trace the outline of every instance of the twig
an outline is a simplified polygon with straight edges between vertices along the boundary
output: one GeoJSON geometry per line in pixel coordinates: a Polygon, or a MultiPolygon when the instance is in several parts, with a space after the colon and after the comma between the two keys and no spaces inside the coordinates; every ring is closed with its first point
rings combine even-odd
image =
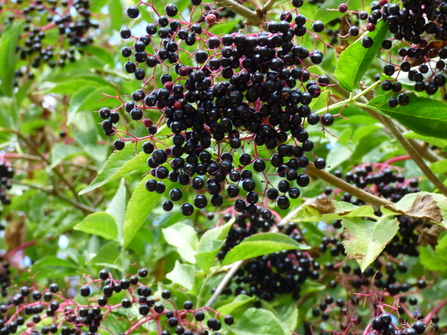
{"type": "Polygon", "coordinates": [[[277,0],[268,0],[265,4],[262,9],[263,12],[266,13],[272,8],[276,1],[277,0]]]}
{"type": "MultiPolygon", "coordinates": [[[[31,155],[27,154],[11,153],[7,153],[3,156],[7,159],[18,159],[16,160],[23,159],[35,161],[42,161],[42,159],[38,156],[31,155]]],[[[62,161],[61,164],[69,165],[72,166],[80,168],[87,168],[87,169],[92,171],[97,172],[97,167],[90,165],[77,164],[69,161],[62,161]]]]}
{"type": "Polygon", "coordinates": [[[244,263],[244,259],[234,263],[221,282],[220,282],[215,291],[208,301],[206,302],[205,307],[211,307],[212,305],[222,292],[236,273],[244,263]]]}
{"type": "MultiPolygon", "coordinates": [[[[424,145],[424,143],[418,140],[414,139],[406,139],[416,152],[421,156],[431,162],[436,162],[442,159],[437,155],[434,152],[424,145]]],[[[391,122],[394,128],[396,128],[400,134],[407,131],[404,127],[394,121],[379,113],[370,108],[363,108],[366,112],[383,124],[387,126],[384,122],[385,119],[391,122]]],[[[359,99],[362,103],[366,103],[369,101],[363,97],[359,99]]]]}
{"type": "Polygon", "coordinates": [[[74,207],[79,209],[81,210],[86,214],[88,214],[93,213],[98,211],[97,209],[90,207],[69,198],[54,189],[49,189],[36,185],[23,183],[17,180],[13,179],[9,180],[13,184],[24,186],[44,192],[50,195],[56,196],[62,200],[67,202],[74,206],[74,207]]]}
{"type": "MultiPolygon", "coordinates": [[[[14,130],[9,128],[0,127],[0,131],[10,132],[15,134],[23,140],[28,146],[30,148],[49,166],[51,166],[51,163],[38,149],[26,136],[19,131],[14,130]]],[[[58,169],[53,169],[53,170],[58,176],[68,187],[70,189],[74,196],[77,201],[81,201],[80,200],[79,196],[74,187],[64,176],[58,169]]]]}
{"type": "Polygon", "coordinates": [[[393,204],[392,202],[383,198],[380,198],[372,194],[368,193],[364,191],[325,171],[317,169],[314,165],[308,165],[307,170],[321,179],[342,190],[349,193],[354,196],[368,203],[379,207],[387,205],[388,206],[393,204]]]}
{"type": "MultiPolygon", "coordinates": [[[[393,121],[385,117],[381,116],[383,120],[381,121],[386,127],[390,129],[394,136],[411,157],[427,178],[431,181],[434,186],[446,196],[447,196],[447,187],[439,179],[429,168],[418,153],[409,142],[396,127],[393,121]]],[[[364,107],[367,108],[367,106],[364,107]]]]}
{"type": "Polygon", "coordinates": [[[216,3],[227,8],[228,9],[246,18],[246,23],[249,25],[259,26],[262,22],[262,18],[258,13],[251,10],[247,8],[232,0],[216,0],[216,3]]]}
{"type": "MultiPolygon", "coordinates": [[[[430,149],[425,147],[423,142],[416,139],[407,139],[411,145],[422,157],[431,162],[441,161],[441,158],[430,149]]],[[[329,73],[326,73],[331,83],[335,85],[330,87],[336,92],[346,99],[350,96],[350,92],[341,87],[335,77],[329,73]]],[[[377,120],[382,123],[383,118],[380,113],[373,110],[369,109],[365,111],[377,120]]],[[[393,121],[392,121],[395,126],[402,132],[407,130],[402,126],[393,121]]],[[[304,66],[308,67],[313,65],[309,59],[304,60],[304,66]]],[[[363,103],[367,103],[369,101],[364,97],[360,97],[359,101],[363,103]]]]}
{"type": "MultiPolygon", "coordinates": [[[[222,280],[217,287],[215,291],[205,305],[205,307],[211,307],[212,305],[223,291],[233,277],[240,268],[244,264],[244,260],[242,260],[232,264],[228,271],[222,280]]],[[[285,224],[294,217],[301,207],[299,206],[289,212],[278,224],[285,224]]]]}

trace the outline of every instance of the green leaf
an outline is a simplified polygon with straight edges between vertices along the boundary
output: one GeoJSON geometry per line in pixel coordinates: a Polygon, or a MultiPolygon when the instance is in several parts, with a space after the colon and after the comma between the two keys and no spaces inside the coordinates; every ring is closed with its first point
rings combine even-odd
{"type": "Polygon", "coordinates": [[[36,261],[33,265],[33,270],[36,270],[40,268],[55,267],[61,267],[76,268],[76,265],[68,261],[55,256],[48,256],[36,261]]]}
{"type": "Polygon", "coordinates": [[[251,236],[243,240],[244,241],[229,251],[223,261],[221,265],[227,265],[238,261],[252,258],[284,250],[296,250],[294,249],[306,250],[311,248],[297,242],[289,236],[279,233],[260,233],[251,236]]]}
{"type": "Polygon", "coordinates": [[[329,152],[326,160],[328,168],[325,170],[330,171],[336,168],[341,164],[347,161],[352,157],[352,153],[353,153],[351,149],[343,145],[338,145],[329,151],[329,152]]]}
{"type": "Polygon", "coordinates": [[[120,253],[118,249],[118,246],[116,242],[111,242],[106,244],[102,247],[99,250],[96,254],[90,261],[86,262],[86,264],[114,264],[118,258],[120,253]]]}
{"type": "Polygon", "coordinates": [[[232,314],[232,312],[240,307],[250,303],[256,300],[255,296],[250,297],[246,295],[242,294],[241,294],[237,296],[236,296],[234,300],[230,303],[222,306],[217,309],[218,312],[224,315],[232,314]]]}
{"type": "Polygon", "coordinates": [[[97,46],[96,46],[91,45],[84,48],[85,52],[93,55],[94,57],[96,62],[102,67],[106,66],[107,64],[109,68],[113,68],[115,63],[114,60],[113,56],[110,51],[104,48],[97,46]]]}
{"type": "MultiPolygon", "coordinates": [[[[318,99],[313,99],[309,106],[313,111],[316,110],[318,110],[327,107],[329,103],[329,99],[331,91],[327,90],[326,90],[322,92],[321,91],[320,97],[319,95],[318,99]]],[[[313,74],[315,73],[311,72],[309,73],[313,73],[313,74]]]]}
{"type": "Polygon", "coordinates": [[[440,194],[425,192],[419,192],[417,193],[407,194],[397,203],[390,206],[384,206],[393,211],[412,217],[430,220],[446,228],[447,228],[447,198],[440,194]]]}
{"type": "Polygon", "coordinates": [[[117,31],[121,30],[120,29],[123,24],[123,19],[124,15],[123,14],[123,5],[121,1],[122,0],[110,0],[108,7],[110,15],[110,19],[112,27],[117,31]]]}
{"type": "Polygon", "coordinates": [[[404,134],[404,137],[408,139],[416,139],[420,140],[424,142],[428,142],[430,144],[435,145],[442,149],[446,149],[447,147],[447,140],[444,140],[430,136],[425,136],[418,134],[414,132],[408,132],[404,134]]]}
{"type": "MultiPolygon", "coordinates": [[[[330,9],[338,9],[338,6],[343,2],[340,0],[326,0],[319,5],[314,17],[315,20],[320,20],[325,23],[327,23],[340,17],[340,13],[338,10],[332,11],[327,10],[330,9]]],[[[361,8],[363,3],[359,0],[353,0],[349,2],[349,8],[361,8]]]]}
{"type": "Polygon", "coordinates": [[[275,307],[277,314],[281,316],[279,319],[285,333],[285,334],[289,334],[290,331],[294,331],[297,326],[298,322],[298,308],[296,302],[297,301],[292,301],[288,303],[280,304],[279,306],[275,307]]]}
{"type": "Polygon", "coordinates": [[[397,232],[399,227],[399,223],[397,219],[392,217],[383,217],[376,222],[359,218],[343,218],[342,222],[345,229],[343,244],[347,253],[348,257],[356,259],[363,271],[374,261],[397,232]]]}
{"type": "Polygon", "coordinates": [[[233,29],[239,21],[234,19],[232,19],[227,22],[217,24],[212,26],[209,31],[213,34],[216,35],[220,35],[228,32],[233,30],[233,29]]]}
{"type": "Polygon", "coordinates": [[[335,75],[341,86],[350,92],[354,90],[370,66],[381,46],[382,41],[384,40],[389,28],[387,24],[381,20],[377,24],[375,30],[365,35],[371,37],[374,42],[371,48],[364,48],[361,44],[362,38],[358,38],[355,42],[342,52],[337,62],[337,66],[335,71],[335,75]]]}
{"type": "Polygon", "coordinates": [[[145,165],[145,161],[147,161],[148,155],[143,152],[139,152],[143,144],[144,143],[140,142],[137,146],[135,143],[127,143],[124,149],[120,151],[116,151],[111,154],[98,174],[91,184],[78,193],[81,195],[89,192],[109,182],[121,177],[129,174],[145,165]]]}
{"type": "Polygon", "coordinates": [[[15,54],[17,45],[22,28],[23,22],[15,21],[13,23],[6,27],[2,33],[0,40],[0,68],[1,90],[3,94],[9,97],[13,95],[14,70],[16,66],[16,62],[18,58],[15,54]]]}
{"type": "MultiPolygon", "coordinates": [[[[438,245],[435,250],[430,246],[422,246],[418,248],[419,252],[419,259],[422,265],[425,268],[430,271],[439,271],[444,272],[447,268],[447,260],[444,255],[440,254],[438,251],[438,245]]],[[[447,235],[441,240],[438,242],[445,244],[447,235]]]]}
{"type": "Polygon", "coordinates": [[[372,107],[379,112],[396,120],[401,124],[419,134],[426,136],[447,139],[447,104],[441,101],[423,97],[419,97],[415,94],[409,93],[410,103],[404,106],[400,105],[394,108],[388,106],[388,99],[387,95],[378,96],[370,101],[368,105],[372,107]]]}
{"type": "Polygon", "coordinates": [[[430,170],[432,170],[432,172],[436,174],[441,173],[446,173],[447,171],[447,160],[441,160],[443,161],[438,161],[431,164],[430,166],[430,170]]]}
{"type": "Polygon", "coordinates": [[[240,320],[233,325],[229,327],[232,332],[238,335],[286,335],[277,317],[270,311],[263,309],[250,308],[245,311],[240,320]]]}
{"type": "Polygon", "coordinates": [[[77,111],[79,110],[83,103],[86,96],[87,96],[96,88],[93,86],[88,86],[82,88],[73,95],[70,100],[68,110],[68,117],[67,124],[70,124],[75,116],[77,111]]]}
{"type": "Polygon", "coordinates": [[[112,95],[116,94],[116,93],[112,85],[108,86],[103,86],[99,87],[89,86],[83,88],[73,95],[71,99],[68,107],[67,116],[67,125],[70,125],[78,111],[84,109],[90,112],[97,110],[105,103],[98,103],[98,101],[105,97],[101,93],[112,95]]]}
{"type": "Polygon", "coordinates": [[[233,224],[233,222],[229,222],[226,224],[206,231],[200,240],[198,245],[197,252],[195,256],[198,265],[207,273],[212,265],[218,253],[223,245],[227,235],[233,224]]]}
{"type": "Polygon", "coordinates": [[[188,264],[182,264],[177,260],[175,264],[174,268],[171,272],[166,275],[166,278],[179,285],[185,288],[189,291],[193,288],[194,284],[195,276],[195,266],[188,264]]]}
{"type": "Polygon", "coordinates": [[[100,77],[91,75],[89,76],[70,77],[65,81],[59,83],[47,91],[49,92],[47,93],[68,94],[72,95],[79,91],[79,88],[86,87],[99,87],[107,85],[107,81],[100,77]]]}
{"type": "Polygon", "coordinates": [[[31,271],[35,279],[54,278],[60,278],[71,274],[75,271],[79,270],[79,266],[73,263],[55,256],[48,256],[43,258],[36,261],[33,265],[31,271]]]}
{"type": "Polygon", "coordinates": [[[125,180],[121,179],[120,185],[114,197],[110,202],[108,207],[106,213],[110,214],[114,219],[117,227],[117,240],[122,242],[122,232],[124,223],[126,204],[126,193],[125,180]]]}
{"type": "Polygon", "coordinates": [[[53,168],[56,166],[65,159],[70,156],[75,155],[82,151],[81,149],[75,146],[71,145],[65,145],[57,142],[51,150],[51,166],[49,167],[53,168]]]}
{"type": "MultiPolygon", "coordinates": [[[[122,244],[125,249],[131,241],[136,235],[148,216],[157,205],[159,200],[164,195],[154,192],[147,191],[145,184],[147,180],[153,178],[149,173],[140,183],[139,183],[133,193],[131,198],[128,203],[126,211],[123,229],[123,239],[122,244]]],[[[164,183],[169,189],[171,182],[165,179],[164,183]]]]}
{"type": "Polygon", "coordinates": [[[345,217],[364,217],[377,218],[374,214],[374,209],[370,206],[361,206],[359,207],[346,202],[332,200],[325,198],[321,199],[317,199],[309,201],[302,205],[292,221],[297,222],[331,221],[340,219],[345,217]]]}
{"type": "Polygon", "coordinates": [[[194,264],[196,261],[194,257],[196,253],[198,240],[196,232],[192,226],[180,222],[170,226],[162,229],[163,234],[168,244],[177,247],[179,253],[183,259],[190,263],[194,264]]]}
{"type": "Polygon", "coordinates": [[[113,240],[117,238],[117,233],[118,235],[116,224],[114,218],[109,214],[105,212],[99,212],[90,214],[81,222],[74,227],[75,230],[83,231],[83,232],[100,236],[104,238],[113,240]]]}
{"type": "Polygon", "coordinates": [[[90,11],[94,13],[99,13],[102,8],[106,5],[108,4],[109,0],[95,0],[94,2],[93,0],[89,7],[90,11]]]}

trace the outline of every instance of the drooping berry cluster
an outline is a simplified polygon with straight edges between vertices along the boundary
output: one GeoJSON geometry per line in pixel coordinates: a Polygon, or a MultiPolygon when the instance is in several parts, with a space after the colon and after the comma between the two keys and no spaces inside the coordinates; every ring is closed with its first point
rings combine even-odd
{"type": "MultiPolygon", "coordinates": [[[[364,27],[369,31],[373,31],[380,20],[386,22],[389,30],[394,35],[392,39],[386,39],[382,44],[383,49],[388,50],[394,47],[402,46],[398,51],[399,58],[395,63],[391,62],[383,67],[383,73],[387,76],[393,77],[382,82],[381,86],[384,91],[392,91],[398,93],[402,90],[402,84],[413,85],[416,92],[424,92],[429,95],[433,95],[438,92],[440,88],[445,87],[446,79],[444,71],[447,54],[446,42],[447,38],[447,7],[443,1],[411,1],[396,3],[390,3],[386,1],[373,1],[370,6],[371,10],[369,15],[365,12],[359,12],[359,18],[367,20],[364,27]]],[[[388,102],[390,107],[403,106],[409,104],[409,96],[405,93],[400,93],[395,97],[391,97],[388,102]]],[[[372,38],[364,37],[361,44],[366,47],[372,47],[372,38]]]]}
{"type": "Polygon", "coordinates": [[[90,0],[76,0],[72,1],[62,0],[59,4],[57,0],[45,1],[40,0],[34,1],[24,0],[14,2],[10,1],[0,2],[0,13],[8,13],[7,19],[0,27],[0,31],[10,29],[14,22],[21,22],[20,27],[23,31],[20,35],[15,55],[23,62],[18,62],[19,68],[15,73],[17,79],[25,75],[30,79],[34,78],[33,68],[39,68],[46,64],[51,67],[64,67],[66,61],[75,62],[77,50],[81,51],[80,47],[90,45],[93,41],[89,30],[100,27],[92,19],[92,15],[89,10],[90,0]],[[55,37],[56,33],[60,38],[55,37]]]}
{"type": "Polygon", "coordinates": [[[121,328],[125,329],[125,334],[140,333],[145,330],[148,324],[155,324],[158,335],[170,335],[173,330],[178,335],[199,335],[218,334],[223,322],[227,325],[231,325],[235,322],[231,315],[222,315],[209,308],[194,308],[192,301],[185,301],[182,308],[178,308],[171,299],[171,292],[165,288],[155,298],[150,287],[138,282],[149,274],[146,268],[138,270],[138,274],[119,280],[114,280],[106,269],[99,272],[100,279],[93,280],[87,285],[80,287],[80,295],[87,298],[93,293],[94,287],[103,283],[102,288],[103,295],[96,302],[90,301],[88,305],[83,305],[65,297],[59,289],[58,285],[54,283],[43,289],[39,289],[35,286],[30,287],[24,286],[11,298],[0,306],[0,311],[2,318],[0,322],[0,332],[5,335],[26,332],[32,334],[60,333],[65,335],[72,334],[94,334],[100,331],[108,331],[107,327],[108,323],[107,316],[112,313],[119,313],[129,309],[134,305],[138,306],[138,317],[134,318],[130,317],[124,322],[121,328]],[[117,304],[111,304],[107,301],[120,291],[127,291],[126,296],[117,304]]]}
{"type": "MultiPolygon", "coordinates": [[[[419,182],[417,178],[406,179],[404,175],[395,171],[392,166],[378,163],[380,164],[363,164],[346,173],[344,177],[345,181],[373,194],[387,199],[393,202],[398,202],[401,198],[407,194],[419,192],[420,190],[418,187],[419,182]]],[[[364,204],[361,200],[355,199],[348,193],[340,194],[340,199],[358,205],[364,204]]],[[[327,195],[331,195],[333,191],[329,186],[324,192],[327,195]]],[[[342,173],[338,170],[334,172],[335,176],[342,178],[342,173]]]]}
{"type": "MultiPolygon", "coordinates": [[[[304,170],[310,162],[305,153],[311,153],[314,147],[305,128],[309,125],[331,126],[335,116],[322,110],[318,115],[309,107],[329,83],[327,76],[310,74],[304,63],[321,64],[323,55],[319,50],[309,50],[293,42],[296,36],[301,37],[307,33],[305,16],[298,14],[292,23],[293,14],[285,11],[278,21],[270,22],[265,31],[255,34],[232,33],[221,37],[211,34],[199,23],[173,19],[178,13],[176,5],[168,4],[165,8],[165,14],[146,26],[146,34],[136,38],[128,28],[121,29],[121,37],[133,43],[120,51],[128,60],[124,65],[125,70],[144,82],[143,88],[133,92],[131,101],[124,101],[120,96],[121,106],[115,109],[103,108],[99,111],[105,135],[119,134],[121,138],[115,141],[115,149],[123,149],[126,141],[150,140],[143,144],[143,151],[149,155],[148,164],[154,178],[147,181],[147,190],[164,194],[166,187],[162,180],[167,179],[182,186],[170,190],[170,199],[163,204],[164,210],[171,211],[175,201],[182,201],[183,187],[189,185],[199,193],[192,202],[182,203],[181,210],[184,215],[191,215],[195,207],[203,210],[208,204],[207,191],[211,196],[210,203],[216,207],[222,206],[225,198],[234,199],[234,208],[240,212],[256,210],[256,205],[265,199],[275,200],[279,208],[286,209],[290,206],[289,198],[295,199],[300,196],[300,187],[306,187],[310,180],[304,170]],[[148,136],[124,138],[121,134],[130,134],[116,128],[121,118],[119,112],[122,107],[124,116],[147,126],[148,136]],[[169,127],[171,145],[153,137],[164,123],[169,127]],[[156,74],[160,75],[161,88],[151,89],[156,74]],[[274,185],[269,181],[272,173],[282,178],[278,185],[274,185]],[[263,186],[253,176],[253,171],[261,176],[263,186]],[[156,122],[144,115],[155,115],[156,122]],[[148,70],[152,75],[147,78],[148,70]]],[[[135,19],[139,14],[139,7],[133,6],[127,9],[128,16],[135,19]]],[[[313,164],[320,169],[325,167],[324,158],[315,158],[313,164]]],[[[317,22],[312,25],[315,32],[320,29],[317,22]]]]}
{"type": "MultiPolygon", "coordinates": [[[[228,294],[255,296],[266,301],[271,301],[278,295],[285,294],[289,294],[297,301],[300,297],[300,292],[301,286],[305,285],[306,279],[317,280],[320,276],[320,264],[306,252],[302,252],[298,250],[289,250],[258,257],[250,260],[240,269],[232,279],[230,285],[223,293],[228,294]]],[[[237,214],[235,223],[229,233],[225,243],[218,255],[219,259],[224,259],[227,252],[240,243],[247,237],[258,232],[268,232],[274,227],[293,239],[299,243],[304,242],[300,234],[295,223],[288,223],[285,225],[278,225],[274,219],[265,220],[259,215],[251,217],[237,214]]]]}

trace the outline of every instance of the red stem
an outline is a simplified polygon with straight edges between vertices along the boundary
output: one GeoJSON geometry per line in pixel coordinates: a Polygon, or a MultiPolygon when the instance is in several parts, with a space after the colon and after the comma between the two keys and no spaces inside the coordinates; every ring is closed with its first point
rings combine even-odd
{"type": "Polygon", "coordinates": [[[383,163],[389,165],[390,165],[396,162],[407,160],[410,160],[411,158],[411,156],[409,155],[404,155],[400,156],[397,156],[390,159],[383,163]]]}
{"type": "Polygon", "coordinates": [[[446,305],[447,303],[447,298],[444,298],[433,310],[429,312],[427,316],[423,319],[424,324],[428,324],[434,315],[438,313],[440,309],[446,305]]]}
{"type": "Polygon", "coordinates": [[[35,244],[37,242],[35,241],[29,241],[15,248],[8,253],[6,254],[5,258],[8,259],[12,257],[13,255],[19,251],[24,249],[35,244]]]}

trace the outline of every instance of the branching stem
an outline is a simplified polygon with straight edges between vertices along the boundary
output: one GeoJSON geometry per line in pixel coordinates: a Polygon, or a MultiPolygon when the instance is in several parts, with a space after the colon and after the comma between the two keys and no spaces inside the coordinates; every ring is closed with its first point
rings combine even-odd
{"type": "Polygon", "coordinates": [[[235,1],[231,0],[217,0],[216,3],[227,8],[228,9],[246,18],[246,23],[249,25],[259,26],[262,22],[262,17],[258,15],[259,14],[243,6],[235,1]]]}
{"type": "Polygon", "coordinates": [[[75,207],[81,210],[86,214],[90,214],[98,211],[97,209],[87,206],[81,203],[71,199],[65,196],[55,189],[49,189],[36,185],[23,183],[17,180],[13,179],[9,180],[13,184],[24,186],[44,192],[50,195],[56,196],[57,197],[64,201],[69,203],[75,207]]]}
{"type": "MultiPolygon", "coordinates": [[[[406,138],[402,135],[401,131],[397,128],[395,123],[391,120],[387,118],[380,115],[381,121],[392,133],[402,146],[404,148],[424,174],[441,193],[447,196],[447,188],[435,174],[431,171],[417,151],[413,147],[406,138]]],[[[355,103],[360,107],[366,110],[371,108],[371,106],[359,103],[355,103]]]]}
{"type": "MultiPolygon", "coordinates": [[[[19,137],[36,153],[36,155],[40,157],[42,161],[46,163],[49,166],[51,166],[51,163],[28,138],[23,134],[19,131],[14,130],[9,128],[0,127],[0,131],[8,132],[16,134],[19,137]]],[[[64,183],[65,183],[73,194],[77,202],[81,201],[77,192],[74,187],[65,177],[58,169],[53,169],[53,170],[62,181],[64,183]]]]}
{"type": "Polygon", "coordinates": [[[344,191],[349,193],[354,196],[366,202],[375,206],[379,207],[387,205],[388,206],[393,204],[391,201],[378,197],[372,194],[366,192],[325,171],[317,169],[314,165],[309,165],[307,168],[309,172],[310,172],[319,178],[344,191]]]}

